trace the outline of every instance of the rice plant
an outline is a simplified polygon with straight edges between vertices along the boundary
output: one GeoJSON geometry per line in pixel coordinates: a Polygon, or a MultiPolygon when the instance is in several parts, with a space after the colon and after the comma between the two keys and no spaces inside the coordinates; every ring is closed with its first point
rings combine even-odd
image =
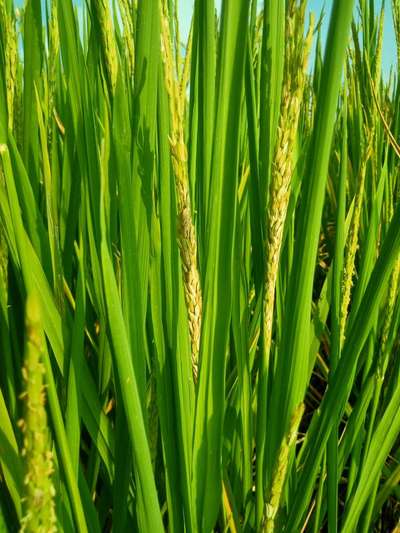
{"type": "Polygon", "coordinates": [[[0,0],[0,531],[139,532],[392,532],[400,529],[400,35],[400,0],[391,0],[392,20],[385,22],[385,3],[368,0],[333,0],[329,20],[309,15],[308,0],[221,0],[195,0],[188,39],[182,31],[178,0],[88,0],[76,3],[70,0],[0,0]],[[382,70],[386,24],[393,24],[398,55],[389,74],[382,70]]]}

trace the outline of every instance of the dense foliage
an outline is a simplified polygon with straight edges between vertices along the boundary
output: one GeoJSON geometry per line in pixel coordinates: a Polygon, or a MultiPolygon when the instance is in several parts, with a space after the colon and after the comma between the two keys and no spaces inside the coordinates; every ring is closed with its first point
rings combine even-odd
{"type": "MultiPolygon", "coordinates": [[[[220,17],[212,0],[196,0],[188,43],[181,43],[177,0],[87,0],[78,7],[70,0],[27,0],[21,10],[10,0],[0,0],[0,531],[62,532],[202,532],[399,531],[400,518],[400,279],[400,66],[385,77],[380,73],[385,12],[371,0],[333,0],[326,43],[322,43],[321,20],[307,19],[307,0],[269,0],[261,11],[256,0],[223,0],[220,17]]],[[[392,12],[400,64],[400,0],[392,0],[392,12]]]]}

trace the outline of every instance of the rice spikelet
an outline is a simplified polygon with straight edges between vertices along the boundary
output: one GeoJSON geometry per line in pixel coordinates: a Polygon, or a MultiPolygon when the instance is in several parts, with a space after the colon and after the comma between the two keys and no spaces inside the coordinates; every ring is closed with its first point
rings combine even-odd
{"type": "Polygon", "coordinates": [[[14,105],[17,69],[17,41],[15,23],[11,14],[7,12],[4,0],[0,0],[0,26],[3,30],[4,34],[4,44],[5,48],[4,52],[5,68],[6,94],[8,117],[8,126],[11,131],[13,129],[14,121],[14,105]]]}
{"type": "Polygon", "coordinates": [[[44,374],[45,370],[42,362],[44,337],[41,322],[41,316],[39,302],[36,295],[30,294],[27,299],[25,324],[26,330],[25,361],[22,373],[26,388],[21,397],[24,399],[24,417],[19,424],[23,433],[23,445],[22,456],[25,469],[24,486],[24,495],[21,502],[23,512],[20,526],[20,532],[35,533],[51,533],[57,531],[56,525],[55,502],[55,491],[52,481],[53,465],[45,404],[44,374]]]}
{"type": "Polygon", "coordinates": [[[382,5],[381,10],[379,17],[379,21],[377,41],[376,47],[374,67],[374,86],[378,88],[381,75],[382,54],[383,46],[384,21],[384,16],[385,14],[384,9],[384,5],[382,5]]]}
{"type": "Polygon", "coordinates": [[[400,0],[392,0],[392,7],[393,21],[395,33],[397,53],[397,69],[399,74],[400,72],[400,0]]]}
{"type": "Polygon", "coordinates": [[[123,26],[123,36],[127,53],[128,66],[128,70],[129,76],[132,76],[134,71],[134,62],[135,52],[134,37],[133,22],[131,17],[129,5],[127,0],[119,0],[119,5],[123,26]]]}
{"type": "Polygon", "coordinates": [[[386,353],[387,345],[389,338],[390,329],[397,299],[399,295],[400,267],[400,256],[396,262],[391,275],[389,283],[389,288],[387,300],[385,318],[382,331],[380,349],[380,354],[377,371],[377,379],[383,383],[388,361],[389,354],[386,353]]]}
{"type": "Polygon", "coordinates": [[[267,533],[273,533],[275,526],[275,520],[279,509],[281,497],[283,491],[288,465],[289,455],[297,439],[298,430],[305,406],[302,402],[295,410],[292,416],[288,433],[284,438],[282,442],[273,475],[269,499],[266,505],[265,516],[264,531],[267,533]]]}
{"type": "MultiPolygon", "coordinates": [[[[189,188],[188,165],[187,149],[184,136],[185,85],[177,81],[174,74],[174,61],[172,53],[168,14],[161,6],[162,54],[164,66],[165,82],[168,95],[171,119],[170,149],[177,193],[178,221],[178,241],[182,264],[185,298],[188,315],[191,344],[192,369],[195,382],[198,378],[198,363],[200,344],[202,305],[202,298],[200,280],[197,264],[197,245],[195,228],[193,223],[189,188]]],[[[182,69],[185,77],[186,69],[182,69]]]]}
{"type": "Polygon", "coordinates": [[[358,247],[360,221],[364,191],[365,180],[367,165],[372,153],[373,147],[372,141],[373,135],[367,132],[366,136],[367,138],[364,148],[362,152],[360,166],[358,174],[358,185],[356,193],[354,209],[346,247],[345,259],[342,284],[342,297],[340,313],[340,344],[342,347],[345,339],[345,330],[349,307],[355,267],[355,260],[358,247]]]}
{"type": "MultiPolygon", "coordinates": [[[[23,139],[23,66],[17,57],[18,60],[17,67],[14,106],[14,136],[16,140],[18,148],[22,151],[23,139]]],[[[15,13],[17,32],[17,42],[20,37],[22,37],[23,33],[24,9],[20,8],[15,11],[15,13]]]]}
{"type": "Polygon", "coordinates": [[[106,69],[107,81],[111,94],[114,94],[117,80],[118,70],[118,59],[115,41],[109,3],[107,0],[95,0],[93,3],[101,35],[103,54],[106,69]]]}
{"type": "Polygon", "coordinates": [[[271,345],[275,290],[284,226],[290,194],[290,187],[293,170],[293,153],[296,137],[301,105],[306,78],[306,70],[311,42],[313,23],[311,19],[307,37],[303,38],[304,19],[306,2],[302,1],[298,6],[296,1],[292,1],[287,16],[284,84],[282,90],[282,102],[272,169],[267,220],[266,241],[266,257],[263,310],[263,325],[264,333],[263,356],[268,361],[271,345]]]}

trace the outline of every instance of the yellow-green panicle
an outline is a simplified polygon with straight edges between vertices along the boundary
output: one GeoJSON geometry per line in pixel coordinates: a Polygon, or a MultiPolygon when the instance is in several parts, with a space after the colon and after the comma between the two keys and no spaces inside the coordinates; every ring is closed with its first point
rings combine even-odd
{"type": "Polygon", "coordinates": [[[25,472],[24,483],[24,493],[22,501],[23,517],[21,521],[20,532],[35,533],[48,533],[57,531],[54,497],[55,491],[52,481],[53,466],[45,403],[45,394],[44,379],[45,369],[42,361],[44,342],[39,301],[36,295],[32,294],[27,298],[25,324],[26,330],[25,353],[25,360],[23,370],[23,378],[25,385],[25,391],[22,395],[24,402],[24,417],[20,423],[23,433],[23,448],[22,453],[25,472]]]}

